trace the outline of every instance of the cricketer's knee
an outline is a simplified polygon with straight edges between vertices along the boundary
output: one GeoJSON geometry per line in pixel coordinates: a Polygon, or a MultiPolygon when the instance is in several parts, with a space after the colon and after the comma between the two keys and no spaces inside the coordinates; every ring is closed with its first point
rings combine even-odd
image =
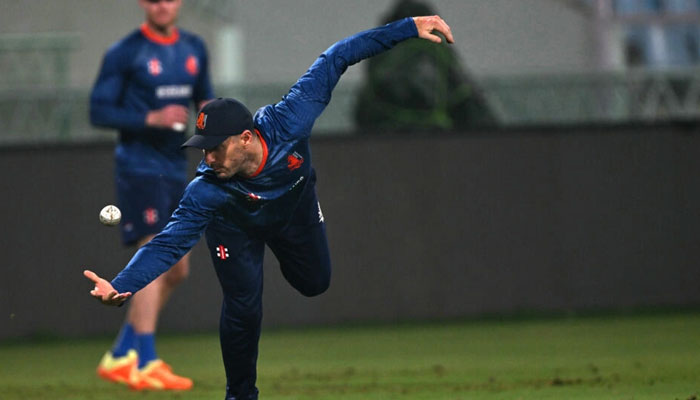
{"type": "Polygon", "coordinates": [[[292,283],[292,286],[304,296],[309,297],[317,296],[325,292],[330,287],[330,265],[322,271],[304,279],[300,282],[292,283]]]}

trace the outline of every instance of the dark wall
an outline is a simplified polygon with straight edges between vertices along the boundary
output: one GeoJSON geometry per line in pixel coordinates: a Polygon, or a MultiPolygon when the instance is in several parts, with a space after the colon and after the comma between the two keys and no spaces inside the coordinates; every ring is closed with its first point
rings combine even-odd
{"type": "MultiPolygon", "coordinates": [[[[328,229],[334,265],[332,287],[323,296],[308,299],[294,292],[280,275],[274,256],[268,254],[265,265],[265,325],[456,317],[523,310],[575,310],[595,307],[614,308],[654,305],[700,305],[697,239],[700,235],[698,136],[671,127],[655,128],[575,131],[528,131],[471,136],[437,136],[317,138],[313,143],[314,161],[319,177],[318,190],[328,229]]],[[[104,307],[88,296],[91,284],[81,276],[86,265],[110,278],[127,262],[133,250],[120,247],[118,230],[98,224],[98,211],[114,199],[111,144],[74,147],[5,149],[0,151],[3,203],[0,219],[4,265],[0,270],[0,339],[42,332],[73,336],[117,331],[125,310],[104,307]]],[[[161,330],[213,331],[218,323],[220,291],[202,240],[194,249],[192,275],[176,293],[162,316],[161,330]]]]}

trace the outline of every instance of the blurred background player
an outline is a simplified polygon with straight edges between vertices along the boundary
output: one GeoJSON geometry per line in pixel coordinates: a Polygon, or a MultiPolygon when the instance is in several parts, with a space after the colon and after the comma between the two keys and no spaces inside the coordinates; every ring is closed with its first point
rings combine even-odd
{"type": "MultiPolygon", "coordinates": [[[[213,96],[208,69],[206,46],[200,38],[175,26],[182,0],[138,0],[145,13],[145,22],[137,29],[111,47],[105,55],[90,97],[90,118],[93,125],[118,129],[119,141],[115,151],[115,173],[118,202],[123,214],[121,228],[124,245],[144,246],[163,228],[184,190],[187,181],[185,153],[180,149],[188,121],[190,102],[200,109],[213,96]]],[[[132,389],[161,389],[184,390],[192,387],[192,380],[174,374],[169,366],[157,357],[154,337],[159,313],[174,289],[189,274],[189,254],[185,254],[172,268],[134,296],[123,325],[112,349],[104,355],[97,370],[99,376],[110,381],[128,384],[132,389]]]]}
{"type": "MultiPolygon", "coordinates": [[[[421,40],[408,40],[399,44],[390,52],[386,52],[368,60],[366,78],[357,95],[354,113],[355,122],[360,132],[394,132],[467,130],[495,126],[497,121],[488,106],[478,86],[470,77],[461,64],[455,51],[444,42],[440,46],[421,40]]],[[[398,0],[379,22],[384,24],[411,16],[434,15],[436,11],[426,2],[415,0],[398,0]]]]}

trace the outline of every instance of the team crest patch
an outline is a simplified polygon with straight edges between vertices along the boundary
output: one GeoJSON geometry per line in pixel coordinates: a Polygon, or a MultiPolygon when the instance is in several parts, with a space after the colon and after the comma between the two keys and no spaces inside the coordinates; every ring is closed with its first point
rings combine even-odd
{"type": "Polygon", "coordinates": [[[185,68],[187,72],[191,75],[196,75],[199,71],[199,67],[197,58],[193,55],[189,55],[185,63],[185,68]]]}
{"type": "Polygon", "coordinates": [[[217,257],[223,260],[229,258],[229,252],[227,248],[222,245],[218,245],[216,249],[216,253],[217,257]]]}
{"type": "Polygon", "coordinates": [[[206,124],[207,116],[205,113],[201,112],[200,112],[197,119],[196,126],[198,129],[202,130],[205,128],[206,124]]]}
{"type": "Polygon", "coordinates": [[[155,225],[158,221],[159,219],[158,210],[154,208],[149,208],[143,211],[143,218],[144,222],[148,225],[155,225]]]}
{"type": "Polygon", "coordinates": [[[152,58],[147,62],[148,71],[151,75],[156,76],[160,75],[162,72],[162,65],[160,61],[156,58],[152,58]]]}
{"type": "Polygon", "coordinates": [[[287,158],[288,166],[289,171],[293,171],[299,168],[300,168],[304,161],[303,157],[295,151],[294,153],[288,156],[287,158]]]}

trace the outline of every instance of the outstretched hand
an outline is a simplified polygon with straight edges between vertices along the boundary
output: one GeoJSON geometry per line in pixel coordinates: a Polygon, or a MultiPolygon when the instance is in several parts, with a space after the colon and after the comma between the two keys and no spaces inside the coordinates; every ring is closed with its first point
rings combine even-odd
{"type": "Polygon", "coordinates": [[[119,306],[133,294],[131,292],[119,293],[114,289],[110,282],[100,277],[95,273],[89,270],[85,270],[83,274],[86,278],[90,279],[95,285],[94,289],[89,292],[92,296],[106,305],[119,306]]]}
{"type": "Polygon", "coordinates": [[[442,41],[441,37],[433,33],[435,31],[442,33],[445,37],[448,43],[454,43],[454,39],[452,35],[450,27],[446,23],[440,16],[436,15],[432,16],[412,17],[415,23],[418,31],[418,37],[429,40],[436,43],[441,43],[442,41]]]}

